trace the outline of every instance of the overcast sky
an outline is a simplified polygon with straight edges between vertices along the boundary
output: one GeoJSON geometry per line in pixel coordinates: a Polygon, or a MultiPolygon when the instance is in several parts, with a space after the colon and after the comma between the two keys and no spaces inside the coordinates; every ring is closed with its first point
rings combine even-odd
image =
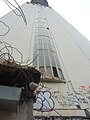
{"type": "MultiPolygon", "coordinates": [[[[89,40],[90,40],[90,0],[48,0],[49,5],[55,10],[63,17],[78,30],[89,40]]],[[[4,15],[5,14],[10,11],[10,9],[4,2],[4,0],[0,0],[0,17],[4,15]]],[[[20,5],[28,1],[30,2],[32,0],[16,0],[20,5]]],[[[15,5],[14,0],[7,0],[9,1],[15,5]]]]}

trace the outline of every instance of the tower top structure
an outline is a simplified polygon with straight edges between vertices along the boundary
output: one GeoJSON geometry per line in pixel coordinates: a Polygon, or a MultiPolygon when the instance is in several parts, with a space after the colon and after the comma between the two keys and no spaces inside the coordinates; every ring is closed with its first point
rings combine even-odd
{"type": "Polygon", "coordinates": [[[31,0],[31,3],[36,4],[40,4],[45,6],[49,6],[47,0],[31,0]]]}

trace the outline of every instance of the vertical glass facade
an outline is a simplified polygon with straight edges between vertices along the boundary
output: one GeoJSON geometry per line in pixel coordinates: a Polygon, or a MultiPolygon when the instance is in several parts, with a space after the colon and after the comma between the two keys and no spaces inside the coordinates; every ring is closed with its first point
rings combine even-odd
{"type": "Polygon", "coordinates": [[[38,8],[39,8],[37,13],[36,16],[35,32],[34,37],[34,51],[33,56],[34,58],[38,55],[37,59],[34,61],[33,66],[41,71],[42,77],[45,81],[46,78],[48,82],[50,80],[54,79],[53,80],[57,79],[62,80],[60,79],[64,80],[63,74],[61,69],[58,57],[53,41],[52,37],[50,33],[50,29],[49,28],[44,14],[42,10],[42,7],[41,9],[39,5],[38,8]]]}

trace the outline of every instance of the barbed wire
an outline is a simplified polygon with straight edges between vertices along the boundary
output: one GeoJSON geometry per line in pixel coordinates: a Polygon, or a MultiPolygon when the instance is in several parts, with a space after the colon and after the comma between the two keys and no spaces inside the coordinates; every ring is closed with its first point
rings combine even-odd
{"type": "MultiPolygon", "coordinates": [[[[23,55],[17,48],[13,47],[8,43],[4,41],[0,41],[0,64],[1,70],[2,72],[0,73],[4,74],[4,72],[9,73],[8,75],[9,77],[11,73],[12,78],[11,82],[8,82],[9,85],[13,86],[17,87],[15,86],[23,87],[26,91],[27,93],[29,90],[29,83],[32,82],[37,82],[38,84],[37,79],[34,79],[34,75],[32,75],[32,68],[28,66],[31,64],[29,62],[29,65],[22,65],[23,57],[23,55]],[[18,52],[20,55],[21,61],[17,61],[16,62],[15,57],[14,53],[13,55],[14,49],[16,53],[17,51],[16,56],[18,52]],[[5,65],[5,67],[2,66],[5,65]],[[5,68],[6,66],[6,70],[5,68]]],[[[36,56],[34,60],[33,59],[31,63],[37,58],[36,56]]],[[[7,78],[3,78],[6,80],[7,81],[7,78]]],[[[7,82],[3,84],[6,84],[7,86],[7,83],[7,82]]]]}
{"type": "MultiPolygon", "coordinates": [[[[22,17],[24,21],[26,24],[27,26],[27,22],[26,17],[22,9],[16,0],[13,1],[16,3],[17,7],[13,5],[10,1],[6,0],[3,0],[8,6],[17,16],[22,17]],[[19,14],[14,10],[13,10],[14,7],[18,12],[19,10],[19,14]],[[12,8],[12,7],[13,7],[13,8],[12,8]]],[[[4,25],[6,28],[7,26],[7,31],[4,33],[0,33],[0,35],[1,37],[7,35],[9,33],[10,29],[10,28],[4,21],[0,21],[0,23],[4,25]]]]}
{"type": "Polygon", "coordinates": [[[3,34],[0,34],[0,36],[4,36],[9,33],[10,29],[10,28],[5,22],[1,21],[0,22],[1,23],[6,27],[8,28],[7,32],[3,34]]]}
{"type": "Polygon", "coordinates": [[[1,42],[0,40],[0,60],[1,58],[3,62],[3,60],[10,62],[15,62],[13,54],[13,51],[16,50],[20,55],[20,57],[21,61],[17,63],[21,64],[23,60],[23,56],[21,52],[16,48],[11,46],[11,45],[4,41],[1,42]]]}
{"type": "Polygon", "coordinates": [[[17,7],[13,5],[10,1],[6,0],[3,0],[8,6],[17,16],[22,17],[26,25],[27,25],[27,22],[26,17],[22,9],[16,0],[13,1],[16,3],[17,7]],[[20,14],[19,14],[14,10],[13,9],[14,7],[17,11],[19,11],[20,14]],[[12,7],[13,7],[13,8],[12,8],[12,7]]]}
{"type": "Polygon", "coordinates": [[[31,65],[37,58],[39,55],[40,54],[36,55],[36,56],[31,62],[29,58],[28,63],[24,63],[23,60],[23,55],[17,48],[12,46],[8,43],[4,41],[0,41],[0,59],[5,60],[3,61],[15,62],[19,64],[20,65],[22,65],[22,67],[27,67],[31,65]],[[18,52],[15,54],[19,53],[20,55],[20,61],[16,61],[15,58],[15,56],[13,54],[14,51],[18,52]],[[23,64],[24,64],[24,65],[23,66],[23,64]]]}

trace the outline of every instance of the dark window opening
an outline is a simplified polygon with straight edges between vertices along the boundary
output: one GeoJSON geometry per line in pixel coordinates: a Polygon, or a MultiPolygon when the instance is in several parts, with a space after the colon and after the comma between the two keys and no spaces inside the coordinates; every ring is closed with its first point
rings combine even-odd
{"type": "Polygon", "coordinates": [[[53,71],[54,77],[58,77],[58,75],[56,67],[52,67],[53,71]]]}

